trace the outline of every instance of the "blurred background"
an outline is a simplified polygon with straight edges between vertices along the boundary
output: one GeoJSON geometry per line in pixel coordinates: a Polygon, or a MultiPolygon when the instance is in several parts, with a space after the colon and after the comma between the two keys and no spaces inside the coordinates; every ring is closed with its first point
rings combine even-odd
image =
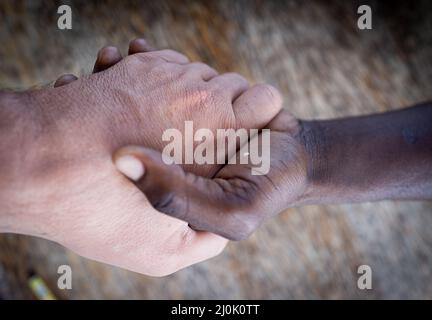
{"type": "MultiPolygon", "coordinates": [[[[129,40],[143,36],[157,48],[172,48],[187,54],[191,60],[202,60],[220,71],[234,71],[243,74],[252,82],[268,82],[279,88],[285,97],[285,107],[301,118],[325,118],[364,114],[395,109],[432,98],[432,1],[227,1],[78,1],[0,0],[0,88],[19,90],[52,83],[61,73],[90,74],[98,49],[106,45],[117,45],[126,53],[129,40]],[[57,8],[62,4],[70,4],[73,14],[73,30],[57,29],[57,8]],[[372,9],[372,30],[359,30],[357,26],[357,7],[367,3],[372,9]]],[[[421,298],[432,299],[432,202],[382,202],[338,206],[312,206],[289,210],[262,226],[249,240],[230,244],[220,256],[164,278],[152,278],[82,258],[54,243],[26,236],[0,234],[0,299],[35,299],[28,283],[30,273],[38,275],[59,299],[182,299],[260,299],[421,298]],[[57,289],[57,267],[64,264],[70,265],[73,272],[73,290],[57,289]],[[363,263],[372,267],[373,290],[357,289],[357,267],[363,263]]]]}

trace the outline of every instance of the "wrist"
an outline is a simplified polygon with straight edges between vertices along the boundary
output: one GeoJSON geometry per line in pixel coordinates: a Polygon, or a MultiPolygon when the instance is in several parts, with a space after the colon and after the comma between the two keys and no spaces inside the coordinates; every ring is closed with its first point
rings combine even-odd
{"type": "Polygon", "coordinates": [[[400,127],[391,114],[384,114],[328,120],[304,122],[301,139],[307,153],[308,163],[307,177],[308,187],[302,200],[304,204],[324,204],[347,203],[388,199],[400,195],[399,189],[407,189],[407,186],[397,187],[402,181],[407,180],[407,176],[404,163],[404,155],[412,155],[416,152],[406,144],[400,142],[400,127]]]}
{"type": "Polygon", "coordinates": [[[24,233],[26,222],[22,222],[24,216],[30,215],[33,207],[28,204],[34,200],[31,194],[32,190],[38,189],[35,183],[35,175],[34,166],[43,162],[37,146],[41,138],[41,131],[43,127],[42,115],[37,105],[33,103],[32,92],[12,93],[14,92],[0,92],[0,177],[0,201],[1,205],[0,214],[0,232],[11,232],[24,233]]]}
{"type": "Polygon", "coordinates": [[[334,161],[330,154],[336,152],[336,149],[331,150],[332,145],[336,144],[328,130],[322,121],[300,121],[300,130],[297,139],[302,146],[306,156],[306,187],[304,192],[298,202],[299,205],[327,203],[329,197],[333,196],[332,194],[335,189],[333,185],[332,177],[334,170],[334,161]]]}

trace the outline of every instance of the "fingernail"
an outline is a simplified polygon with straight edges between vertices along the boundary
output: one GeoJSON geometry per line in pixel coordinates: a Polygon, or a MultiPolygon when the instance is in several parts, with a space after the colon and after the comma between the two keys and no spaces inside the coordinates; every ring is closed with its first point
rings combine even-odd
{"type": "Polygon", "coordinates": [[[133,156],[129,155],[125,155],[120,157],[115,160],[115,165],[119,171],[129,178],[134,181],[138,181],[144,174],[145,171],[144,166],[140,160],[133,156]]]}

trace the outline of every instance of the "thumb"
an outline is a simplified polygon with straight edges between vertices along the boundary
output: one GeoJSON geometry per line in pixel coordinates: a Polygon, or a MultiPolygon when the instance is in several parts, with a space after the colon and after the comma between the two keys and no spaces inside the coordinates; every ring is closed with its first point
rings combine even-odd
{"type": "Polygon", "coordinates": [[[245,208],[249,207],[250,202],[244,195],[244,188],[234,179],[230,180],[218,179],[209,179],[186,172],[178,165],[168,165],[163,162],[161,153],[151,149],[137,146],[128,146],[120,149],[114,154],[114,162],[117,169],[132,181],[146,196],[155,209],[169,215],[185,221],[200,230],[210,231],[232,240],[239,240],[248,236],[251,230],[246,220],[240,217],[245,208]]]}

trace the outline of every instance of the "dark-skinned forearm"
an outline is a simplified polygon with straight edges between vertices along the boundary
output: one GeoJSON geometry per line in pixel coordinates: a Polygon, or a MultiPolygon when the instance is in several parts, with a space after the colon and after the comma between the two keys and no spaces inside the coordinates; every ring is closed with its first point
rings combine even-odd
{"type": "Polygon", "coordinates": [[[309,188],[300,203],[337,203],[371,201],[390,199],[432,199],[432,103],[424,103],[405,109],[379,114],[341,119],[320,121],[303,121],[301,138],[306,148],[309,160],[308,169],[309,188]]]}

